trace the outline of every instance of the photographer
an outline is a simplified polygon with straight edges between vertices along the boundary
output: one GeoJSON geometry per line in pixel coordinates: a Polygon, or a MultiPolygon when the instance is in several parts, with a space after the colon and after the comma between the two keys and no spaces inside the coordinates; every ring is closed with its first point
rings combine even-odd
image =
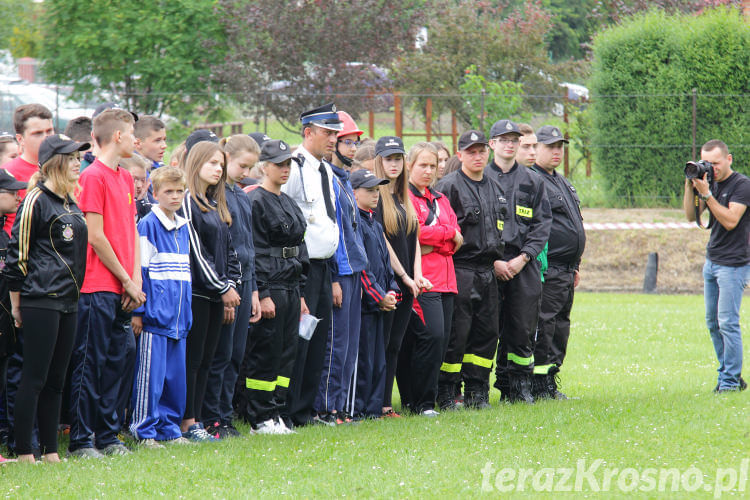
{"type": "Polygon", "coordinates": [[[750,232],[750,218],[746,210],[750,202],[750,178],[731,170],[732,158],[725,143],[719,140],[710,140],[701,147],[701,163],[689,162],[686,168],[686,178],[683,204],[688,220],[693,221],[708,207],[710,215],[711,234],[707,247],[706,260],[703,268],[706,320],[719,363],[717,384],[714,391],[720,393],[745,389],[747,385],[741,376],[743,354],[739,314],[743,292],[750,270],[750,249],[747,242],[750,232]],[[698,210],[694,209],[696,195],[699,199],[698,210]]]}

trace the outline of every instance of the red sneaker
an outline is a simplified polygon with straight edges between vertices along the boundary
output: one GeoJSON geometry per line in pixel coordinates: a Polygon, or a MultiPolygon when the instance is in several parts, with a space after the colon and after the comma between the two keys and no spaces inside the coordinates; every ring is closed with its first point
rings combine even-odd
{"type": "Polygon", "coordinates": [[[395,412],[392,408],[385,411],[384,411],[382,416],[385,418],[401,418],[401,415],[396,412],[395,412]]]}

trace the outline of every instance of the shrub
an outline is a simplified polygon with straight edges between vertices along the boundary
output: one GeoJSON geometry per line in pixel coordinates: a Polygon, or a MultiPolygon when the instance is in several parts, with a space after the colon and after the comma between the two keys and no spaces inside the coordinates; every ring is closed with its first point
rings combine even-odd
{"type": "Polygon", "coordinates": [[[601,170],[611,195],[625,197],[631,205],[644,198],[671,200],[679,200],[683,184],[684,161],[691,159],[692,127],[692,88],[697,89],[697,116],[696,151],[707,140],[718,138],[726,142],[734,156],[734,169],[746,172],[750,151],[747,145],[750,125],[750,30],[737,9],[722,8],[709,11],[699,16],[683,15],[669,16],[659,10],[636,16],[599,34],[594,40],[594,61],[590,86],[592,93],[592,145],[596,163],[601,170]]]}

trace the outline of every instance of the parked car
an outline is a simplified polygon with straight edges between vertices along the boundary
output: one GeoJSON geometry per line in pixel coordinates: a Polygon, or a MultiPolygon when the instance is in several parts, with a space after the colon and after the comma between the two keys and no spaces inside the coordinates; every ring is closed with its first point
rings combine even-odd
{"type": "Polygon", "coordinates": [[[62,92],[44,85],[27,83],[23,80],[11,79],[1,79],[0,84],[0,130],[13,132],[13,112],[19,105],[34,103],[40,103],[49,109],[53,115],[53,121],[56,131],[60,132],[64,130],[69,120],[81,116],[91,116],[94,109],[82,105],[69,98],[62,92]]]}

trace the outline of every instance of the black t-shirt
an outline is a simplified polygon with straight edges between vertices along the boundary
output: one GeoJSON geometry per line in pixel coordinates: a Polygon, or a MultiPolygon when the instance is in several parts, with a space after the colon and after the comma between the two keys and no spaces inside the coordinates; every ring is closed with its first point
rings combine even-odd
{"type": "MultiPolygon", "coordinates": [[[[737,226],[731,231],[726,230],[718,221],[714,221],[707,249],[707,257],[713,264],[736,267],[750,263],[750,210],[746,209],[737,226]]],[[[716,200],[724,207],[728,207],[730,202],[740,203],[750,208],[750,178],[734,171],[725,181],[716,184],[712,193],[716,200]]]]}
{"type": "MultiPolygon", "coordinates": [[[[399,213],[399,230],[395,235],[391,236],[384,230],[387,239],[398,259],[404,268],[408,276],[414,279],[414,262],[416,254],[417,234],[416,230],[409,233],[406,232],[406,212],[396,195],[392,195],[397,209],[399,213]]],[[[385,228],[382,215],[383,205],[381,200],[379,200],[375,215],[378,222],[385,228]]],[[[404,294],[408,293],[408,288],[403,285],[401,278],[397,276],[396,279],[400,288],[404,294]]]]}

